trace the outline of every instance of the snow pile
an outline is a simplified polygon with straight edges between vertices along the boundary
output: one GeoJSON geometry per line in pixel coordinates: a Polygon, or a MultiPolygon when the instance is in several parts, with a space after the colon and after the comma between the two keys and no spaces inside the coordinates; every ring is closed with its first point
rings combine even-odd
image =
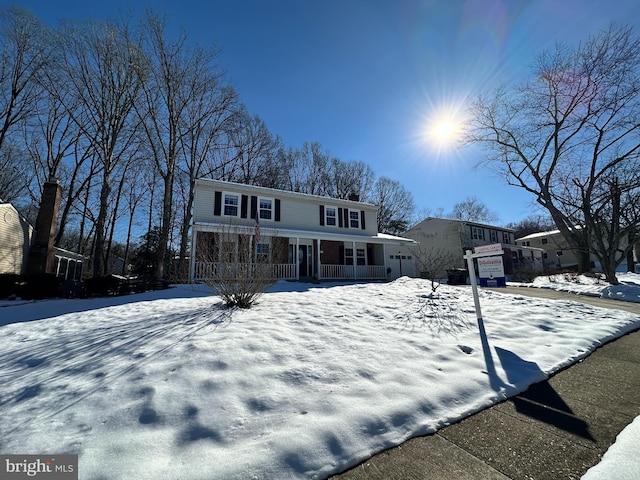
{"type": "Polygon", "coordinates": [[[0,406],[0,451],[4,453],[77,453],[81,478],[159,478],[210,479],[322,478],[350,467],[376,453],[416,435],[426,434],[522,391],[549,374],[584,357],[600,344],[640,327],[638,315],[566,301],[553,301],[481,291],[484,324],[477,325],[470,288],[442,285],[432,297],[429,281],[404,277],[387,284],[323,284],[279,283],[250,310],[228,310],[205,288],[182,287],[119,298],[33,302],[0,308],[0,406]]]}
{"type": "Polygon", "coordinates": [[[607,479],[624,480],[637,480],[640,470],[640,459],[638,456],[638,446],[640,443],[640,417],[638,417],[619,434],[615,442],[604,455],[600,463],[588,470],[582,477],[583,480],[603,480],[607,479]]]}

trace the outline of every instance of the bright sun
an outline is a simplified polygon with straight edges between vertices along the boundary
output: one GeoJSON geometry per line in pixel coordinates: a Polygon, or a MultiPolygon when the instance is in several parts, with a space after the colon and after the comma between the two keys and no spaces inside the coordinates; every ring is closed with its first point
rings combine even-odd
{"type": "Polygon", "coordinates": [[[445,148],[453,145],[458,138],[460,131],[460,126],[458,121],[451,117],[442,116],[433,119],[429,124],[427,133],[430,141],[439,148],[445,148]]]}
{"type": "Polygon", "coordinates": [[[444,105],[439,108],[433,108],[431,113],[427,118],[426,124],[423,131],[425,141],[433,148],[439,152],[451,151],[458,147],[462,138],[464,121],[464,117],[461,104],[452,104],[450,105],[444,105]]]}
{"type": "Polygon", "coordinates": [[[443,143],[447,143],[455,137],[455,133],[456,129],[454,123],[449,120],[439,120],[434,127],[434,136],[443,143]]]}

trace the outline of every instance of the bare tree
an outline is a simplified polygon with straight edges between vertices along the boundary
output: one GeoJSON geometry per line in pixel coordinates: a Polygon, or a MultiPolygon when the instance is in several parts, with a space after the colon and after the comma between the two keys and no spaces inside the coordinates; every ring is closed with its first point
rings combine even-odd
{"type": "Polygon", "coordinates": [[[535,233],[550,231],[555,229],[555,225],[550,217],[543,215],[532,215],[518,222],[512,222],[506,225],[506,227],[514,230],[514,235],[516,239],[535,233]]]}
{"type": "Polygon", "coordinates": [[[31,177],[25,148],[14,140],[7,142],[8,138],[15,138],[19,135],[10,135],[12,129],[23,125],[38,113],[38,101],[42,93],[42,89],[37,77],[39,73],[47,69],[51,49],[45,29],[34,15],[19,7],[11,7],[0,10],[0,200],[13,201],[19,198],[26,202],[25,191],[31,177]]]}
{"type": "Polygon", "coordinates": [[[37,80],[37,76],[41,70],[46,69],[49,59],[50,49],[47,35],[44,28],[35,16],[20,7],[13,7],[0,11],[0,150],[3,145],[9,131],[12,127],[34,115],[37,111],[37,102],[42,92],[40,84],[37,80]]]}
{"type": "Polygon", "coordinates": [[[233,180],[245,184],[255,184],[265,186],[274,181],[268,177],[270,172],[265,171],[265,166],[269,166],[269,162],[275,155],[279,146],[279,139],[271,134],[263,120],[257,116],[250,116],[244,107],[227,122],[227,136],[232,152],[231,164],[233,168],[233,180]]]}
{"type": "Polygon", "coordinates": [[[375,175],[371,167],[363,162],[359,161],[351,161],[347,162],[333,157],[329,165],[329,173],[327,189],[330,196],[334,198],[347,199],[353,198],[362,199],[369,197],[374,187],[375,175]]]}
{"type": "Polygon", "coordinates": [[[162,277],[165,273],[170,232],[176,170],[179,159],[181,139],[191,127],[185,123],[185,112],[191,100],[193,82],[211,63],[216,53],[206,53],[200,49],[190,47],[187,42],[187,35],[181,34],[175,41],[170,41],[167,37],[166,21],[150,10],[143,24],[146,53],[149,59],[150,75],[147,81],[143,83],[144,101],[137,104],[136,109],[141,120],[150,152],[163,183],[163,195],[158,253],[159,262],[156,268],[156,274],[162,277]]]}
{"type": "Polygon", "coordinates": [[[373,192],[368,201],[378,206],[377,217],[377,223],[379,232],[397,235],[406,231],[409,227],[415,209],[415,205],[412,194],[397,181],[386,177],[379,177],[373,188],[373,192]]]}
{"type": "Polygon", "coordinates": [[[277,279],[276,271],[278,265],[286,261],[288,241],[272,234],[270,244],[258,243],[255,236],[245,227],[238,225],[229,225],[219,232],[215,233],[199,233],[196,252],[197,260],[203,269],[204,281],[218,293],[228,307],[250,308],[260,297],[277,279]],[[269,245],[267,250],[260,249],[259,246],[269,245]]]}
{"type": "Polygon", "coordinates": [[[431,282],[432,293],[435,293],[440,284],[440,280],[446,277],[447,273],[447,269],[450,269],[458,263],[458,260],[451,251],[437,248],[432,248],[419,244],[413,248],[413,253],[418,262],[420,270],[420,276],[429,279],[431,282]]]}
{"type": "Polygon", "coordinates": [[[24,192],[31,174],[28,168],[29,163],[27,153],[22,150],[15,144],[5,141],[3,146],[0,149],[0,201],[11,202],[20,199],[24,199],[24,192]]]}
{"type": "Polygon", "coordinates": [[[303,172],[303,183],[301,192],[314,195],[327,196],[327,186],[330,182],[328,178],[329,174],[329,165],[331,161],[331,154],[323,148],[319,142],[305,142],[302,147],[300,153],[297,157],[303,172]]]}
{"type": "Polygon", "coordinates": [[[183,152],[183,159],[179,181],[184,207],[180,229],[180,242],[178,266],[179,275],[186,271],[186,260],[189,244],[189,232],[195,195],[195,183],[198,178],[203,177],[218,176],[231,161],[229,155],[221,154],[218,142],[226,125],[234,116],[238,109],[238,101],[236,93],[232,88],[221,84],[221,79],[215,75],[211,75],[206,82],[202,82],[198,101],[194,101],[188,106],[186,114],[188,124],[193,126],[183,138],[181,144],[183,152]]]}
{"type": "MultiPolygon", "coordinates": [[[[104,273],[104,267],[106,224],[110,207],[109,203],[115,167],[127,153],[135,137],[135,132],[138,121],[132,114],[134,105],[137,100],[145,73],[148,69],[146,60],[127,23],[103,23],[88,23],[77,26],[68,23],[64,31],[65,45],[60,70],[63,83],[74,103],[78,102],[82,114],[76,115],[69,109],[75,123],[85,135],[101,164],[101,176],[99,211],[96,218],[93,274],[98,277],[104,273]]],[[[59,100],[63,102],[68,98],[60,96],[59,100]]]]}
{"type": "MultiPolygon", "coordinates": [[[[58,178],[62,186],[63,196],[55,244],[59,243],[63,237],[74,205],[85,184],[90,181],[87,177],[97,174],[90,168],[86,168],[92,153],[91,147],[72,118],[81,115],[77,104],[61,86],[61,80],[56,69],[58,64],[55,59],[50,62],[49,66],[38,73],[37,77],[44,91],[39,100],[37,110],[32,118],[24,124],[24,142],[30,154],[32,173],[29,189],[34,201],[41,205],[44,183],[51,178],[58,178]]],[[[51,43],[57,42],[56,35],[51,43]]]]}
{"type": "Polygon", "coordinates": [[[130,173],[124,177],[125,181],[123,188],[123,194],[127,209],[127,214],[128,218],[126,240],[124,246],[122,276],[128,273],[128,267],[131,251],[132,233],[136,220],[136,214],[138,214],[145,198],[149,195],[148,183],[144,182],[144,169],[149,167],[143,162],[135,162],[130,168],[130,173]]]}
{"type": "MultiPolygon", "coordinates": [[[[607,182],[613,182],[621,166],[636,172],[640,169],[640,42],[629,27],[612,27],[590,37],[574,49],[561,45],[551,52],[544,52],[538,59],[532,79],[517,89],[502,88],[488,96],[481,96],[474,101],[469,140],[484,144],[491,154],[489,161],[509,182],[531,193],[550,214],[555,224],[579,258],[581,271],[590,271],[590,252],[597,257],[608,281],[616,285],[615,269],[619,256],[611,255],[611,251],[626,250],[620,243],[635,222],[623,224],[617,214],[609,218],[619,224],[610,226],[615,232],[609,237],[599,213],[607,205],[626,212],[631,206],[623,204],[628,197],[613,198],[609,195],[601,195],[601,187],[607,182]]],[[[623,191],[637,190],[639,184],[617,184],[623,191]]]]}
{"type": "Polygon", "coordinates": [[[481,200],[471,195],[462,201],[455,204],[451,212],[447,216],[453,219],[483,223],[491,223],[498,220],[498,215],[487,207],[481,200]]]}

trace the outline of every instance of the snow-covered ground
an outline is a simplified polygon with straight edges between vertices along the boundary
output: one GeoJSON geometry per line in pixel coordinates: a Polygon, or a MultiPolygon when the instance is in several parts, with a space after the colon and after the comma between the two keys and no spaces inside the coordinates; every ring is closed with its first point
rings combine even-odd
{"type": "MultiPolygon", "coordinates": [[[[416,435],[427,434],[519,392],[553,372],[584,357],[601,344],[640,327],[638,315],[567,301],[551,301],[481,290],[484,324],[477,324],[470,288],[442,285],[431,298],[429,282],[404,277],[387,284],[308,284],[279,282],[251,310],[227,310],[206,287],[179,286],[168,290],[117,298],[39,301],[0,307],[0,453],[78,453],[80,478],[114,479],[135,478],[229,479],[324,478],[416,435]]],[[[614,461],[604,468],[616,469],[614,461]]]]}
{"type": "Polygon", "coordinates": [[[510,282],[507,284],[516,286],[538,288],[544,288],[578,294],[594,296],[616,300],[640,303],[640,275],[633,273],[616,273],[620,285],[612,285],[600,278],[589,276],[573,274],[560,274],[536,277],[532,283],[522,283],[510,282]]]}

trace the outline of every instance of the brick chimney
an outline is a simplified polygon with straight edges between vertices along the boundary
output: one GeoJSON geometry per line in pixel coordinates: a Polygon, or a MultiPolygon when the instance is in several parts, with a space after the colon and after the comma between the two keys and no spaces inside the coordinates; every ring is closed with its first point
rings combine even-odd
{"type": "Polygon", "coordinates": [[[57,222],[61,198],[62,188],[58,179],[50,179],[44,183],[42,198],[36,221],[35,232],[29,254],[28,269],[28,273],[54,273],[54,266],[55,260],[53,250],[54,242],[57,230],[57,222]]]}

